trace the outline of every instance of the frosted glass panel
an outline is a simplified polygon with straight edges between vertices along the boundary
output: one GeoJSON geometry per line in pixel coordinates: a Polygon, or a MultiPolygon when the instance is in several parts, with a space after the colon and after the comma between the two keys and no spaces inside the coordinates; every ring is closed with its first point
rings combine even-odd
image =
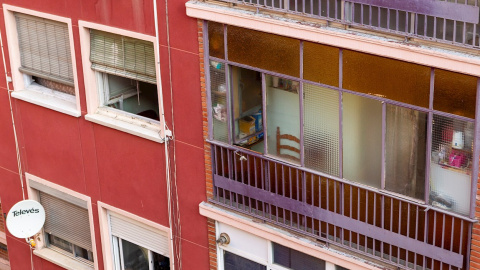
{"type": "Polygon", "coordinates": [[[228,117],[227,102],[227,89],[225,81],[225,65],[221,63],[210,61],[210,82],[212,110],[213,126],[213,135],[214,139],[219,141],[228,142],[228,128],[227,121],[228,117]]]}
{"type": "Polygon", "coordinates": [[[218,23],[209,21],[211,22],[208,22],[208,27],[209,49],[209,55],[215,57],[223,59],[225,59],[224,44],[224,28],[223,24],[218,23]]]}
{"type": "Polygon", "coordinates": [[[382,106],[381,102],[351,94],[343,93],[343,178],[362,183],[371,186],[381,188],[381,173],[382,141],[382,106]]]}
{"type": "Polygon", "coordinates": [[[427,113],[392,105],[387,105],[386,118],[386,170],[385,189],[419,199],[424,199],[425,181],[426,143],[427,117],[427,113]]]}
{"type": "Polygon", "coordinates": [[[428,108],[429,104],[430,80],[431,69],[429,67],[363,53],[347,50],[343,50],[343,88],[362,93],[373,95],[428,108]]]}
{"type": "Polygon", "coordinates": [[[235,62],[263,69],[298,77],[300,76],[300,42],[299,40],[277,35],[242,28],[229,25],[227,29],[228,59],[235,62]]]}
{"type": "Polygon", "coordinates": [[[316,170],[336,176],[339,176],[339,95],[338,91],[333,90],[309,84],[304,84],[304,140],[305,166],[316,170]]]}
{"type": "Polygon", "coordinates": [[[299,82],[283,79],[273,76],[266,75],[267,99],[266,111],[267,113],[268,153],[288,160],[294,162],[300,163],[300,117],[299,96],[298,92],[299,88],[299,82]]]}
{"type": "Polygon", "coordinates": [[[474,123],[459,120],[437,115],[434,115],[433,122],[431,165],[430,184],[430,201],[432,205],[445,209],[457,212],[461,214],[468,215],[470,208],[470,201],[472,161],[474,127],[474,123]]]}
{"type": "Polygon", "coordinates": [[[303,49],[303,55],[304,53],[303,62],[304,60],[303,67],[304,74],[303,72],[304,79],[325,84],[330,85],[337,87],[339,86],[339,49],[337,48],[315,43],[308,42],[304,42],[303,49]]]}
{"type": "Polygon", "coordinates": [[[477,78],[472,76],[452,72],[438,69],[435,70],[434,99],[433,109],[471,118],[475,118],[475,106],[476,98],[477,78]]]}

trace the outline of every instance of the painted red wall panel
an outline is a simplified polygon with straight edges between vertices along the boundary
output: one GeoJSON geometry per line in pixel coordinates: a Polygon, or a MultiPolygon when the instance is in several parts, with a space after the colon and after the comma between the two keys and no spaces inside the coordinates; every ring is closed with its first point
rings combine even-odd
{"type": "Polygon", "coordinates": [[[99,181],[102,201],[161,224],[168,227],[167,202],[165,175],[164,146],[161,144],[144,139],[95,124],[94,128],[96,149],[98,160],[99,181]]]}
{"type": "Polygon", "coordinates": [[[177,169],[177,184],[179,192],[179,196],[182,230],[182,238],[203,246],[208,246],[208,242],[207,231],[207,219],[199,214],[198,204],[202,201],[206,200],[205,184],[204,183],[205,168],[203,164],[204,150],[181,142],[177,141],[176,145],[177,169]],[[203,181],[202,185],[197,184],[203,181]]]}
{"type": "Polygon", "coordinates": [[[202,116],[201,101],[199,69],[199,58],[198,54],[187,53],[179,50],[172,50],[172,78],[173,86],[175,90],[174,95],[174,111],[175,131],[177,139],[199,147],[203,148],[203,129],[202,116]]]}
{"type": "Polygon", "coordinates": [[[210,269],[209,264],[208,247],[200,246],[194,243],[184,240],[182,242],[182,254],[183,258],[182,263],[182,269],[187,270],[191,270],[210,269]]]}
{"type": "Polygon", "coordinates": [[[17,101],[19,105],[20,115],[22,123],[24,136],[26,153],[26,159],[29,165],[25,167],[25,171],[71,189],[78,192],[85,193],[85,186],[81,144],[79,133],[79,129],[78,118],[67,115],[23,101],[17,101]]]}
{"type": "Polygon", "coordinates": [[[8,91],[0,87],[0,152],[0,167],[13,171],[17,171],[17,164],[15,143],[15,139],[13,133],[13,127],[12,123],[9,103],[8,98],[8,91]]]}
{"type": "Polygon", "coordinates": [[[194,53],[198,53],[198,38],[197,19],[189,17],[186,14],[185,1],[171,0],[168,1],[169,5],[169,12],[170,38],[171,46],[178,49],[194,53]]]}

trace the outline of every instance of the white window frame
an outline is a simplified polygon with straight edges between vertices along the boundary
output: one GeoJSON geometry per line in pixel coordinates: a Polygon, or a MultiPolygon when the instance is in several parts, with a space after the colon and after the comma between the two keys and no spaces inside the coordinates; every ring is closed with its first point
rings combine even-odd
{"type": "Polygon", "coordinates": [[[98,264],[93,217],[91,198],[87,196],[69,189],[46,180],[31,174],[25,173],[26,178],[28,198],[36,201],[40,201],[39,191],[30,186],[30,182],[34,182],[43,185],[52,190],[54,190],[73,198],[78,201],[82,201],[87,205],[90,227],[90,235],[92,244],[93,262],[87,261],[80,258],[74,258],[73,255],[67,254],[67,252],[53,246],[48,246],[47,235],[43,229],[36,235],[34,237],[37,245],[35,250],[33,252],[34,255],[67,269],[92,270],[98,270],[98,264]]]}
{"type": "Polygon", "coordinates": [[[10,62],[10,69],[13,88],[12,97],[50,109],[59,112],[76,117],[80,117],[81,113],[79,91],[75,57],[75,51],[73,37],[72,23],[71,19],[59,16],[36,11],[4,4],[3,9],[5,21],[6,32],[10,62]],[[19,69],[21,65],[17,28],[16,27],[15,12],[38,17],[67,24],[69,36],[69,43],[71,56],[74,81],[75,96],[50,89],[36,84],[32,84],[32,79],[30,75],[23,74],[19,69]]]}
{"type": "Polygon", "coordinates": [[[122,131],[134,135],[157,142],[164,143],[164,133],[163,124],[159,122],[164,120],[161,114],[163,107],[161,93],[161,78],[159,64],[159,58],[156,39],[157,37],[108,26],[79,20],[79,26],[81,50],[86,96],[87,106],[87,112],[85,119],[92,122],[122,131]],[[115,109],[103,106],[103,99],[102,90],[97,81],[97,73],[91,68],[90,55],[90,29],[93,29],[137,39],[152,42],[154,46],[156,69],[157,93],[160,113],[160,121],[149,119],[141,116],[115,109]]]}
{"type": "MultiPolygon", "coordinates": [[[[123,253],[115,255],[115,251],[116,247],[112,244],[114,239],[115,238],[122,239],[112,235],[109,220],[109,215],[114,215],[136,225],[161,234],[165,234],[170,238],[172,237],[170,228],[164,226],[126,211],[107,204],[100,201],[98,201],[99,222],[100,226],[100,232],[102,243],[102,247],[104,266],[105,269],[115,269],[115,261],[122,259],[118,257],[123,253]]],[[[172,240],[168,239],[169,243],[169,251],[168,255],[170,262],[170,268],[173,269],[173,261],[174,263],[173,253],[172,240]]],[[[149,249],[149,257],[152,256],[152,251],[149,249]]]]}

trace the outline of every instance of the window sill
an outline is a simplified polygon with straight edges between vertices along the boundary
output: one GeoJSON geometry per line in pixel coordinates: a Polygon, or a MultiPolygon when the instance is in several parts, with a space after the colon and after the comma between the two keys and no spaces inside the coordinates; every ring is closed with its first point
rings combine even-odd
{"type": "Polygon", "coordinates": [[[59,112],[76,117],[81,117],[81,112],[77,108],[76,100],[74,96],[72,96],[54,91],[45,87],[39,85],[35,83],[33,83],[24,90],[16,90],[12,92],[12,97],[50,109],[59,112]]]}
{"type": "Polygon", "coordinates": [[[89,114],[85,115],[85,119],[92,122],[108,127],[115,129],[140,137],[156,142],[163,143],[165,138],[161,138],[160,133],[160,125],[149,124],[146,122],[136,118],[135,115],[130,116],[119,113],[113,112],[107,109],[99,108],[95,114],[89,114]]]}
{"type": "Polygon", "coordinates": [[[92,270],[95,268],[80,262],[74,259],[53,250],[46,248],[41,248],[43,249],[35,250],[33,252],[34,254],[39,257],[55,264],[63,268],[71,270],[92,270]]]}

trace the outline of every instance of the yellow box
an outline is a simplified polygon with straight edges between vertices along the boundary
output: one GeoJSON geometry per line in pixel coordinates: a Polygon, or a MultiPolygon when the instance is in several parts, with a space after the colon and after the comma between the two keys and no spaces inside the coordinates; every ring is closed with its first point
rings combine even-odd
{"type": "Polygon", "coordinates": [[[250,135],[255,133],[255,118],[251,116],[245,116],[239,120],[239,128],[240,132],[250,135]]]}

